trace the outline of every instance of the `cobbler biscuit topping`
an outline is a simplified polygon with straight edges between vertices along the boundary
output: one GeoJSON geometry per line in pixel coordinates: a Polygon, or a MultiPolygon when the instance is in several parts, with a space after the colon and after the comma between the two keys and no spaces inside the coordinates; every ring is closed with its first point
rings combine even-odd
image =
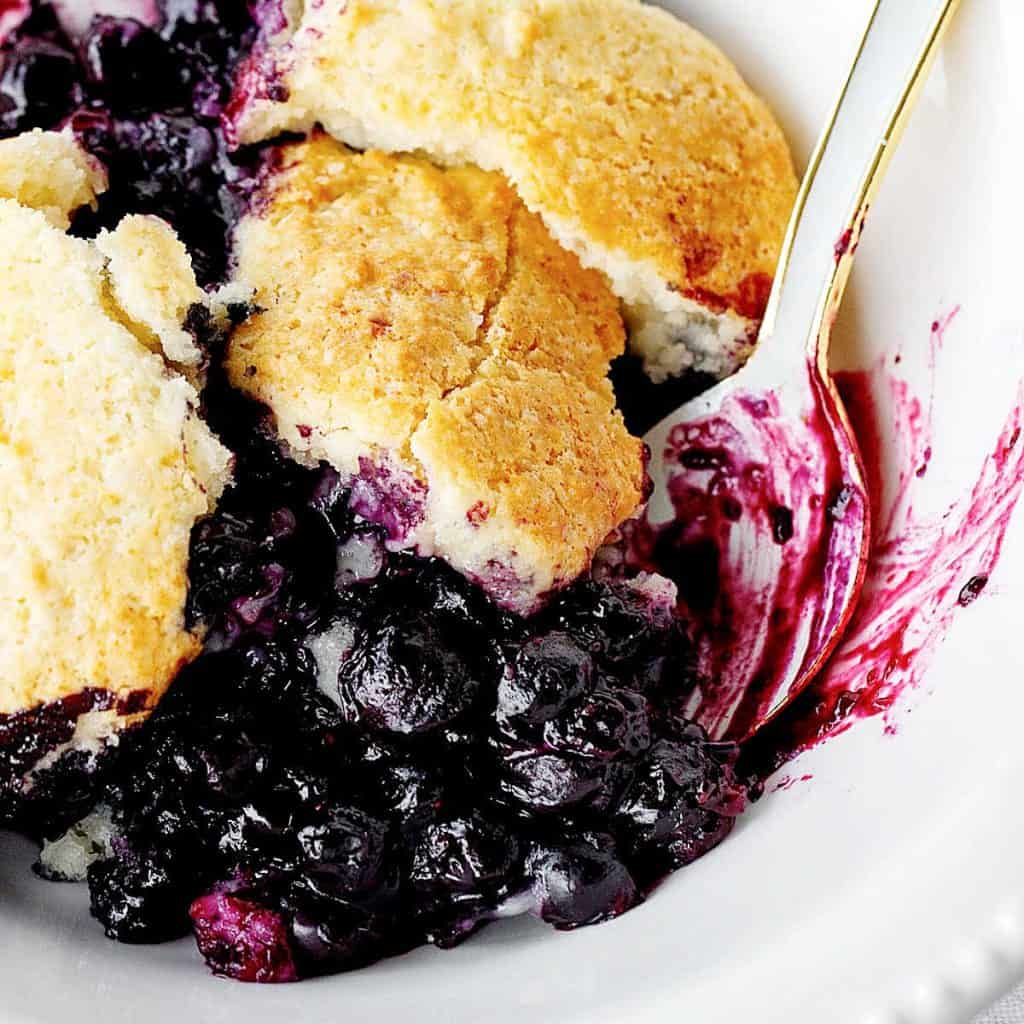
{"type": "Polygon", "coordinates": [[[38,129],[0,141],[0,195],[42,212],[51,223],[62,230],[69,226],[71,213],[85,206],[95,206],[98,195],[106,189],[106,176],[101,164],[82,149],[69,132],[44,132],[38,129]]]}
{"type": "Polygon", "coordinates": [[[265,41],[242,74],[234,114],[236,131],[245,142],[320,124],[353,147],[422,152],[445,164],[471,163],[506,175],[528,208],[540,214],[558,242],[604,273],[627,308],[634,348],[657,380],[691,367],[720,375],[735,369],[747,354],[764,307],[796,186],[787,146],[773,116],[721,52],[694,30],[653,5],[630,0],[321,0],[278,7],[287,17],[266,17],[265,41]]]}
{"type": "Polygon", "coordinates": [[[268,404],[289,451],[303,459],[325,459],[369,497],[360,508],[371,519],[390,522],[392,543],[442,557],[511,606],[529,611],[552,586],[569,583],[587,568],[597,545],[641,503],[644,474],[641,444],[626,431],[607,378],[609,360],[623,349],[623,330],[615,299],[601,277],[558,246],[500,177],[472,168],[441,170],[420,159],[350,151],[323,136],[284,150],[283,165],[236,233],[236,276],[254,289],[258,312],[233,335],[226,367],[233,385],[268,404]]]}
{"type": "MultiPolygon", "coordinates": [[[[0,199],[0,456],[0,560],[5,568],[0,581],[0,714],[11,714],[94,687],[124,698],[135,690],[150,691],[149,704],[168,686],[181,664],[199,652],[201,636],[185,627],[186,569],[190,531],[195,521],[212,509],[227,477],[228,454],[196,415],[197,393],[144,344],[127,310],[118,305],[119,277],[95,244],[63,234],[41,213],[10,199],[0,199]]],[[[0,154],[13,149],[40,159],[21,166],[22,179],[12,191],[22,200],[42,202],[51,220],[63,220],[72,205],[90,197],[86,183],[92,167],[64,136],[35,135],[0,144],[0,154]]]]}

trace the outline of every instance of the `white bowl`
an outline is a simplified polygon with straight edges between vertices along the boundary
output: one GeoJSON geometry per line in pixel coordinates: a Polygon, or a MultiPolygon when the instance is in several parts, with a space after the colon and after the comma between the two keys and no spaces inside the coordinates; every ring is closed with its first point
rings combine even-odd
{"type": "MultiPolygon", "coordinates": [[[[1024,715],[1023,657],[1015,642],[1023,618],[1024,529],[1015,523],[990,585],[973,605],[957,613],[918,690],[904,697],[887,718],[864,721],[784,769],[785,776],[813,778],[766,795],[724,845],[665,884],[648,903],[611,924],[563,935],[524,921],[497,926],[453,953],[425,949],[354,974],[277,988],[237,985],[207,976],[191,943],[132,948],[107,942],[88,917],[83,889],[48,885],[27,874],[31,852],[17,840],[3,840],[0,862],[0,1020],[13,1024],[74,1020],[77,1024],[326,1021],[419,1022],[700,1022],[962,1022],[1024,971],[1024,802],[1019,798],[1024,759],[1018,724],[1024,715]]],[[[914,515],[935,520],[972,485],[1015,399],[1024,364],[1021,265],[1024,69],[1016,49],[1024,39],[1024,8],[1018,0],[966,0],[869,221],[839,331],[837,358],[844,365],[868,366],[882,353],[902,352],[901,371],[924,400],[934,395],[934,456],[928,475],[914,484],[914,515]],[[957,304],[961,307],[935,365],[934,383],[929,364],[930,324],[957,304]]],[[[869,0],[680,0],[671,5],[724,45],[781,114],[798,153],[807,154],[869,9],[869,0]]],[[[899,440],[888,425],[883,468],[890,484],[900,468],[899,440]]]]}

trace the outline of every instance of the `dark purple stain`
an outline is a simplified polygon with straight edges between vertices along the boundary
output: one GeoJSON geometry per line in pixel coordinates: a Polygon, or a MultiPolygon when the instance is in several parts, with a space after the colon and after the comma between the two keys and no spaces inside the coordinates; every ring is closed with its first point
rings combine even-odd
{"type": "Polygon", "coordinates": [[[848,470],[852,462],[834,443],[835,434],[825,401],[820,409],[800,417],[783,416],[776,393],[731,394],[718,414],[674,427],[660,455],[674,516],[668,523],[652,523],[647,519],[623,534],[621,557],[624,566],[663,574],[677,583],[682,607],[693,621],[702,686],[689,711],[716,736],[740,740],[776,709],[829,649],[848,610],[848,595],[857,587],[864,556],[866,497],[848,470]],[[837,496],[826,508],[822,494],[837,496]]]}
{"type": "MultiPolygon", "coordinates": [[[[988,456],[984,459],[975,481],[941,516],[925,519],[914,508],[919,467],[932,439],[931,405],[880,363],[866,371],[840,374],[839,384],[869,469],[892,459],[893,437],[901,443],[897,493],[885,499],[882,476],[876,472],[869,479],[875,530],[868,572],[858,608],[841,643],[820,676],[783,714],[759,733],[744,751],[742,770],[746,777],[763,779],[795,756],[846,730],[861,719],[882,716],[887,733],[896,730],[894,711],[905,694],[917,687],[959,610],[972,604],[984,590],[997,563],[1024,485],[1024,457],[1016,448],[1024,415],[1024,393],[1020,391],[988,456]]],[[[956,315],[956,310],[931,326],[933,373],[945,332],[956,315]]]]}
{"type": "Polygon", "coordinates": [[[920,464],[915,472],[918,478],[923,478],[927,473],[932,456],[932,448],[929,446],[923,450],[920,464]]]}
{"type": "Polygon", "coordinates": [[[696,470],[709,470],[721,468],[729,464],[729,453],[722,449],[713,450],[694,448],[681,451],[679,455],[679,463],[687,469],[696,470]]]}
{"type": "Polygon", "coordinates": [[[779,545],[785,544],[791,540],[794,534],[793,515],[792,510],[785,507],[779,506],[772,509],[770,513],[771,519],[771,529],[773,540],[779,545]]]}
{"type": "Polygon", "coordinates": [[[972,577],[963,587],[960,591],[958,597],[958,605],[965,607],[971,604],[977,599],[988,584],[989,577],[983,574],[972,577]]]}
{"type": "Polygon", "coordinates": [[[847,228],[836,242],[834,246],[834,253],[836,262],[839,263],[846,254],[854,252],[857,246],[853,243],[853,229],[847,228]]]}
{"type": "Polygon", "coordinates": [[[767,399],[755,396],[741,396],[738,400],[741,407],[753,417],[756,419],[765,419],[773,414],[773,403],[767,399]]]}

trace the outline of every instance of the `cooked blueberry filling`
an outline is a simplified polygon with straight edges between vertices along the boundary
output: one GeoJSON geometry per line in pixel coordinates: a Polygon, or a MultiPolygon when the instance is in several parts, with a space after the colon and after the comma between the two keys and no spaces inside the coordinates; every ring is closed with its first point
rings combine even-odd
{"type": "MultiPolygon", "coordinates": [[[[388,551],[383,533],[359,515],[368,493],[347,491],[332,469],[298,466],[270,442],[264,411],[227,387],[214,357],[204,401],[208,422],[237,456],[235,483],[192,536],[187,618],[209,629],[204,653],[185,669],[151,716],[96,765],[74,751],[47,769],[3,816],[51,840],[99,803],[110,810],[115,837],[87,870],[93,911],[110,937],[129,942],[161,941],[192,932],[213,971],[243,980],[283,981],[356,967],[427,942],[452,947],[489,921],[526,911],[563,930],[606,920],[636,905],[664,875],[708,850],[726,835],[745,798],[733,772],[735,748],[712,742],[681,713],[696,682],[686,624],[642,583],[584,578],[528,619],[508,613],[443,563],[388,551]]],[[[0,49],[0,133],[68,124],[109,169],[111,184],[97,211],[80,214],[74,229],[88,234],[132,211],[160,214],[174,225],[193,253],[201,281],[216,282],[226,270],[227,233],[246,198],[258,157],[229,154],[219,123],[235,67],[251,40],[250,17],[239,0],[164,0],[157,25],[98,16],[82,39],[69,39],[49,6],[40,2],[0,49]]],[[[28,768],[39,759],[32,728],[69,739],[78,707],[45,711],[31,721],[0,720],[1,767],[28,768]]],[[[210,327],[197,312],[190,329],[205,337],[210,327]]]]}

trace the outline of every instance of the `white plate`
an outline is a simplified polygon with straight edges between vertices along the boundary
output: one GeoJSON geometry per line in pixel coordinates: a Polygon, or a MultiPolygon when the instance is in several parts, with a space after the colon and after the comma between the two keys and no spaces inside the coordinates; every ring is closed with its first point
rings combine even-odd
{"type": "MultiPolygon", "coordinates": [[[[82,890],[50,886],[25,875],[28,851],[8,843],[0,858],[0,1019],[15,1024],[76,1020],[76,1024],[219,1022],[442,1021],[448,1024],[523,1022],[787,1022],[791,1024],[964,1021],[1024,970],[1024,806],[1019,787],[1024,774],[1022,651],[1024,531],[1016,522],[990,588],[960,615],[918,692],[895,712],[896,735],[886,735],[878,718],[806,755],[788,774],[814,778],[766,796],[724,846],[669,881],[646,905],[609,925],[564,935],[520,921],[493,929],[453,953],[424,950],[356,974],[280,988],[246,987],[209,978],[190,944],[135,948],[109,944],[86,915],[82,890]]],[[[1019,0],[966,0],[869,223],[840,329],[839,359],[864,366],[883,350],[901,348],[911,385],[928,397],[928,326],[957,303],[962,307],[937,366],[935,458],[916,501],[934,515],[971,486],[1014,398],[1024,359],[1021,266],[1024,71],[1017,50],[1024,38],[1024,7],[1019,0]]],[[[864,19],[868,0],[680,0],[674,6],[721,42],[778,108],[798,152],[807,153],[864,19]]]]}

